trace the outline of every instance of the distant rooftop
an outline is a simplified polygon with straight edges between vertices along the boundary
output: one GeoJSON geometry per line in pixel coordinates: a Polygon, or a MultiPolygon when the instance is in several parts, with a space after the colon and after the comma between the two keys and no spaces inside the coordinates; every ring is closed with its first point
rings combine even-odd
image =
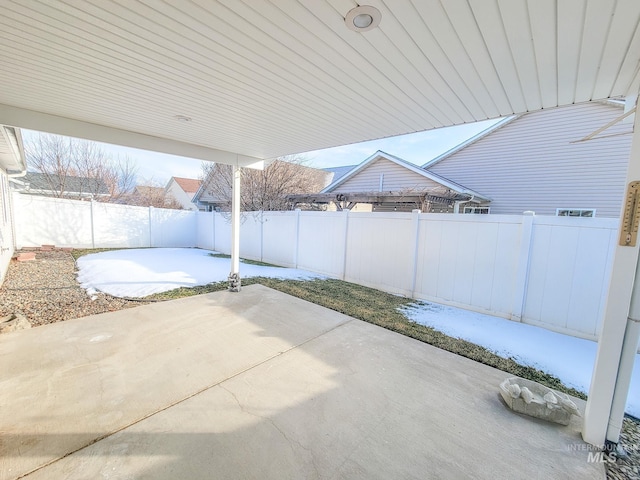
{"type": "Polygon", "coordinates": [[[334,174],[332,179],[331,182],[332,183],[336,181],[346,174],[355,167],[357,166],[355,165],[351,165],[349,166],[345,166],[325,168],[323,170],[334,174]]]}
{"type": "Polygon", "coordinates": [[[37,172],[28,172],[22,180],[27,186],[28,191],[46,194],[49,192],[63,192],[70,195],[81,195],[86,194],[101,195],[109,195],[109,189],[103,180],[94,178],[70,176],[61,176],[54,174],[48,174],[37,172]]]}
{"type": "Polygon", "coordinates": [[[172,177],[176,182],[186,193],[190,193],[195,194],[198,190],[200,188],[201,182],[200,180],[180,177],[172,177]]]}

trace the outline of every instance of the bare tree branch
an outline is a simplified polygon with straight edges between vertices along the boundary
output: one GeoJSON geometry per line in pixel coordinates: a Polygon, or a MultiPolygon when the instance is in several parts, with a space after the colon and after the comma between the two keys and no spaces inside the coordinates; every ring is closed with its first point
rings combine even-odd
{"type": "MultiPolygon", "coordinates": [[[[326,186],[327,180],[327,173],[321,170],[307,167],[302,164],[307,160],[299,156],[288,156],[276,160],[263,170],[243,168],[241,174],[241,210],[246,212],[251,211],[277,211],[288,210],[292,207],[286,199],[286,195],[301,193],[316,193],[326,186]]],[[[232,166],[203,162],[201,178],[204,192],[202,200],[215,204],[223,211],[229,211],[231,207],[232,177],[232,166]]]]}
{"type": "Polygon", "coordinates": [[[89,141],[43,133],[39,133],[37,137],[25,142],[25,152],[29,168],[43,174],[47,181],[48,186],[53,195],[57,197],[63,197],[68,191],[70,177],[74,177],[74,187],[79,190],[80,197],[85,196],[108,202],[119,202],[123,196],[131,192],[135,183],[137,170],[132,159],[128,157],[114,159],[97,144],[89,141]],[[104,188],[105,184],[109,195],[104,195],[104,188]]]}

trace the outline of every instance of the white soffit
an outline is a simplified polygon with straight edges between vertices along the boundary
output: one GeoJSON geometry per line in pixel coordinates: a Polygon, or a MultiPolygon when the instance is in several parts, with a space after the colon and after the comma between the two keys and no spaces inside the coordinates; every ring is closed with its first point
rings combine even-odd
{"type": "Polygon", "coordinates": [[[357,4],[352,0],[211,0],[173,1],[94,0],[76,1],[0,0],[0,104],[26,112],[33,112],[137,134],[221,152],[221,158],[229,152],[260,159],[598,99],[637,93],[639,81],[640,43],[640,0],[375,0],[366,2],[381,11],[380,26],[362,34],[345,27],[344,16],[357,4]]]}

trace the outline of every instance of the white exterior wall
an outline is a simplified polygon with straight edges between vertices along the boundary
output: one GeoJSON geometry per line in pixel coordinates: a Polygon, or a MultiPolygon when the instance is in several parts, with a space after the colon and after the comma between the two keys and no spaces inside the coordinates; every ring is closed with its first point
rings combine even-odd
{"type": "Polygon", "coordinates": [[[184,209],[189,210],[197,211],[198,209],[196,205],[192,201],[193,195],[185,192],[172,177],[169,184],[166,190],[166,192],[172,196],[184,209]]]}
{"type": "Polygon", "coordinates": [[[540,215],[556,215],[556,208],[595,208],[597,217],[619,217],[631,142],[631,123],[618,123],[600,135],[617,135],[609,138],[598,138],[584,142],[572,143],[592,133],[623,113],[623,108],[600,103],[590,103],[529,113],[511,122],[432,166],[429,170],[490,197],[491,214],[519,214],[529,209],[540,215]]]}
{"type": "Polygon", "coordinates": [[[3,283],[10,261],[14,252],[14,233],[13,229],[14,213],[12,202],[11,194],[9,190],[8,179],[5,171],[0,168],[0,285],[3,283]]]}
{"type": "Polygon", "coordinates": [[[415,189],[422,190],[426,188],[442,187],[441,185],[423,176],[384,158],[380,158],[368,166],[331,191],[337,193],[385,191],[398,191],[415,189]],[[380,189],[380,175],[384,175],[382,189],[380,189]]]}

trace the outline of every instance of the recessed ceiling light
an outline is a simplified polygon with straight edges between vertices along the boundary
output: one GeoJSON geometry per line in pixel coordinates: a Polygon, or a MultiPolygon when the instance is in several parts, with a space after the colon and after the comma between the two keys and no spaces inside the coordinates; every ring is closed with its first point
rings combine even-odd
{"type": "Polygon", "coordinates": [[[186,122],[191,122],[192,120],[192,118],[184,115],[175,115],[174,118],[179,121],[186,122]]]}
{"type": "Polygon", "coordinates": [[[350,29],[357,32],[365,32],[373,29],[377,27],[381,20],[381,12],[376,8],[372,6],[363,5],[354,8],[348,12],[345,18],[345,24],[350,29]]]}

